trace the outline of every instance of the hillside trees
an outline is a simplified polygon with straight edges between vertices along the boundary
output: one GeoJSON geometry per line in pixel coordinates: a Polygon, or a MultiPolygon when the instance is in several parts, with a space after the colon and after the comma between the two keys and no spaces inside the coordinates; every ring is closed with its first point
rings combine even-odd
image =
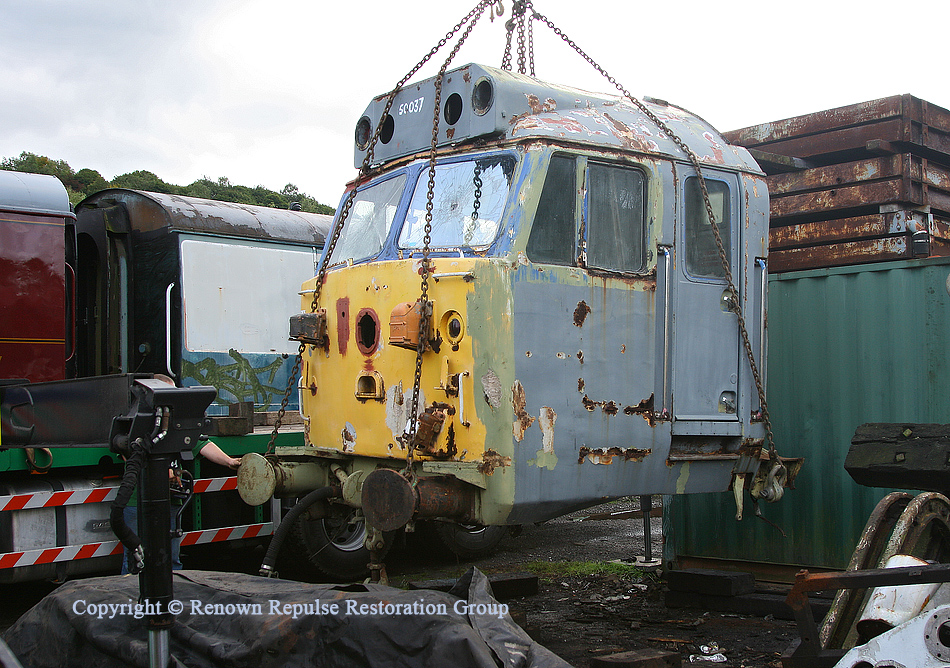
{"type": "Polygon", "coordinates": [[[0,169],[54,175],[66,186],[70,201],[74,205],[91,194],[110,187],[140,190],[276,208],[290,208],[293,203],[299,203],[301,211],[316,213],[333,214],[335,210],[302,192],[293,184],[287,184],[279,193],[259,185],[253,188],[234,184],[226,177],[214,179],[205,176],[186,186],[169,184],[153,173],[145,170],[138,170],[116,176],[110,183],[96,170],[85,168],[75,171],[65,161],[53,159],[24,151],[17,157],[0,159],[0,169]]]}

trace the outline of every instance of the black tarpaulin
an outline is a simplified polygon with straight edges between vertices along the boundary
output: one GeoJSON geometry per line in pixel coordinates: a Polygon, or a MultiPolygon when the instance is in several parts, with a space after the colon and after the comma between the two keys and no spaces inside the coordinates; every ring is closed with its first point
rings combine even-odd
{"type": "MultiPolygon", "coordinates": [[[[171,655],[185,666],[249,668],[304,666],[353,668],[447,666],[458,668],[570,668],[568,664],[534,641],[505,614],[505,606],[494,600],[486,576],[472,568],[449,593],[424,590],[407,591],[378,585],[318,585],[239,574],[196,571],[176,571],[174,581],[174,601],[181,604],[170,638],[171,655]]],[[[149,666],[145,619],[135,617],[139,593],[138,578],[120,576],[81,580],[63,585],[27,612],[3,636],[25,668],[149,666]]]]}

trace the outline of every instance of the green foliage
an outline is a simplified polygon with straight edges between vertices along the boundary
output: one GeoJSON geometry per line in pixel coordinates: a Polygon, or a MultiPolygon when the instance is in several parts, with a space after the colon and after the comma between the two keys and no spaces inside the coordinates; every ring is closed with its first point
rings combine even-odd
{"type": "Polygon", "coordinates": [[[334,214],[335,208],[320,203],[305,193],[300,192],[295,184],[287,184],[279,193],[259,185],[253,188],[232,184],[226,176],[213,179],[206,176],[185,187],[167,183],[152,172],[140,170],[116,176],[110,183],[96,170],[84,168],[76,172],[64,161],[52,159],[24,151],[17,157],[0,159],[0,169],[14,171],[54,175],[66,186],[70,201],[74,205],[86,197],[109,187],[122,188],[186,196],[275,208],[290,209],[296,202],[302,211],[311,213],[334,214]]]}
{"type": "Polygon", "coordinates": [[[139,190],[169,194],[176,194],[177,187],[171,185],[166,183],[153,173],[145,170],[136,171],[116,176],[111,183],[111,187],[139,190]]]}

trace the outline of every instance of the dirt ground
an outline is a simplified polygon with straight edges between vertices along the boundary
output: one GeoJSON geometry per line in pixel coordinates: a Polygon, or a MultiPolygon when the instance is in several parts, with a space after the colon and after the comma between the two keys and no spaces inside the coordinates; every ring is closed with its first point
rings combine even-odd
{"type": "MultiPolygon", "coordinates": [[[[572,576],[541,576],[538,594],[507,601],[514,614],[523,613],[522,624],[533,638],[577,668],[587,668],[593,657],[639,649],[650,648],[680,653],[682,666],[741,668],[778,668],[780,655],[798,635],[793,621],[704,611],[700,609],[668,608],[665,604],[665,583],[661,574],[647,573],[639,577],[608,575],[572,576]]],[[[519,536],[506,539],[494,556],[472,563],[487,574],[522,571],[531,562],[546,562],[634,560],[644,554],[643,525],[641,516],[618,519],[589,519],[639,509],[639,500],[626,500],[588,509],[539,525],[525,526],[519,536]]],[[[430,536],[412,536],[405,547],[386,559],[393,584],[457,576],[472,564],[463,563],[429,543],[430,536]],[[418,549],[420,542],[429,549],[418,549]]],[[[653,557],[662,557],[662,517],[654,517],[651,522],[653,557]]]]}

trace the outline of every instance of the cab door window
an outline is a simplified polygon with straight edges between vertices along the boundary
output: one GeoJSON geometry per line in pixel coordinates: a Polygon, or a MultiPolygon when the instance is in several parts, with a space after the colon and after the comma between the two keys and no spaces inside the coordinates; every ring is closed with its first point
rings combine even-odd
{"type": "Polygon", "coordinates": [[[588,268],[625,273],[635,273],[643,271],[645,264],[645,177],[639,170],[623,166],[592,163],[588,166],[587,202],[587,241],[586,258],[588,268]]]}
{"type": "Polygon", "coordinates": [[[526,250],[529,259],[534,262],[562,265],[574,265],[576,258],[575,246],[576,240],[575,211],[576,189],[575,183],[576,175],[575,161],[573,157],[558,155],[551,158],[526,250]]]}
{"type": "MultiPolygon", "coordinates": [[[[725,279],[725,273],[713,232],[706,209],[698,177],[689,177],[685,183],[685,246],[686,268],[689,275],[698,278],[725,279]]],[[[722,181],[706,179],[706,185],[710,201],[727,260],[731,258],[731,213],[729,185],[722,181]]]]}

